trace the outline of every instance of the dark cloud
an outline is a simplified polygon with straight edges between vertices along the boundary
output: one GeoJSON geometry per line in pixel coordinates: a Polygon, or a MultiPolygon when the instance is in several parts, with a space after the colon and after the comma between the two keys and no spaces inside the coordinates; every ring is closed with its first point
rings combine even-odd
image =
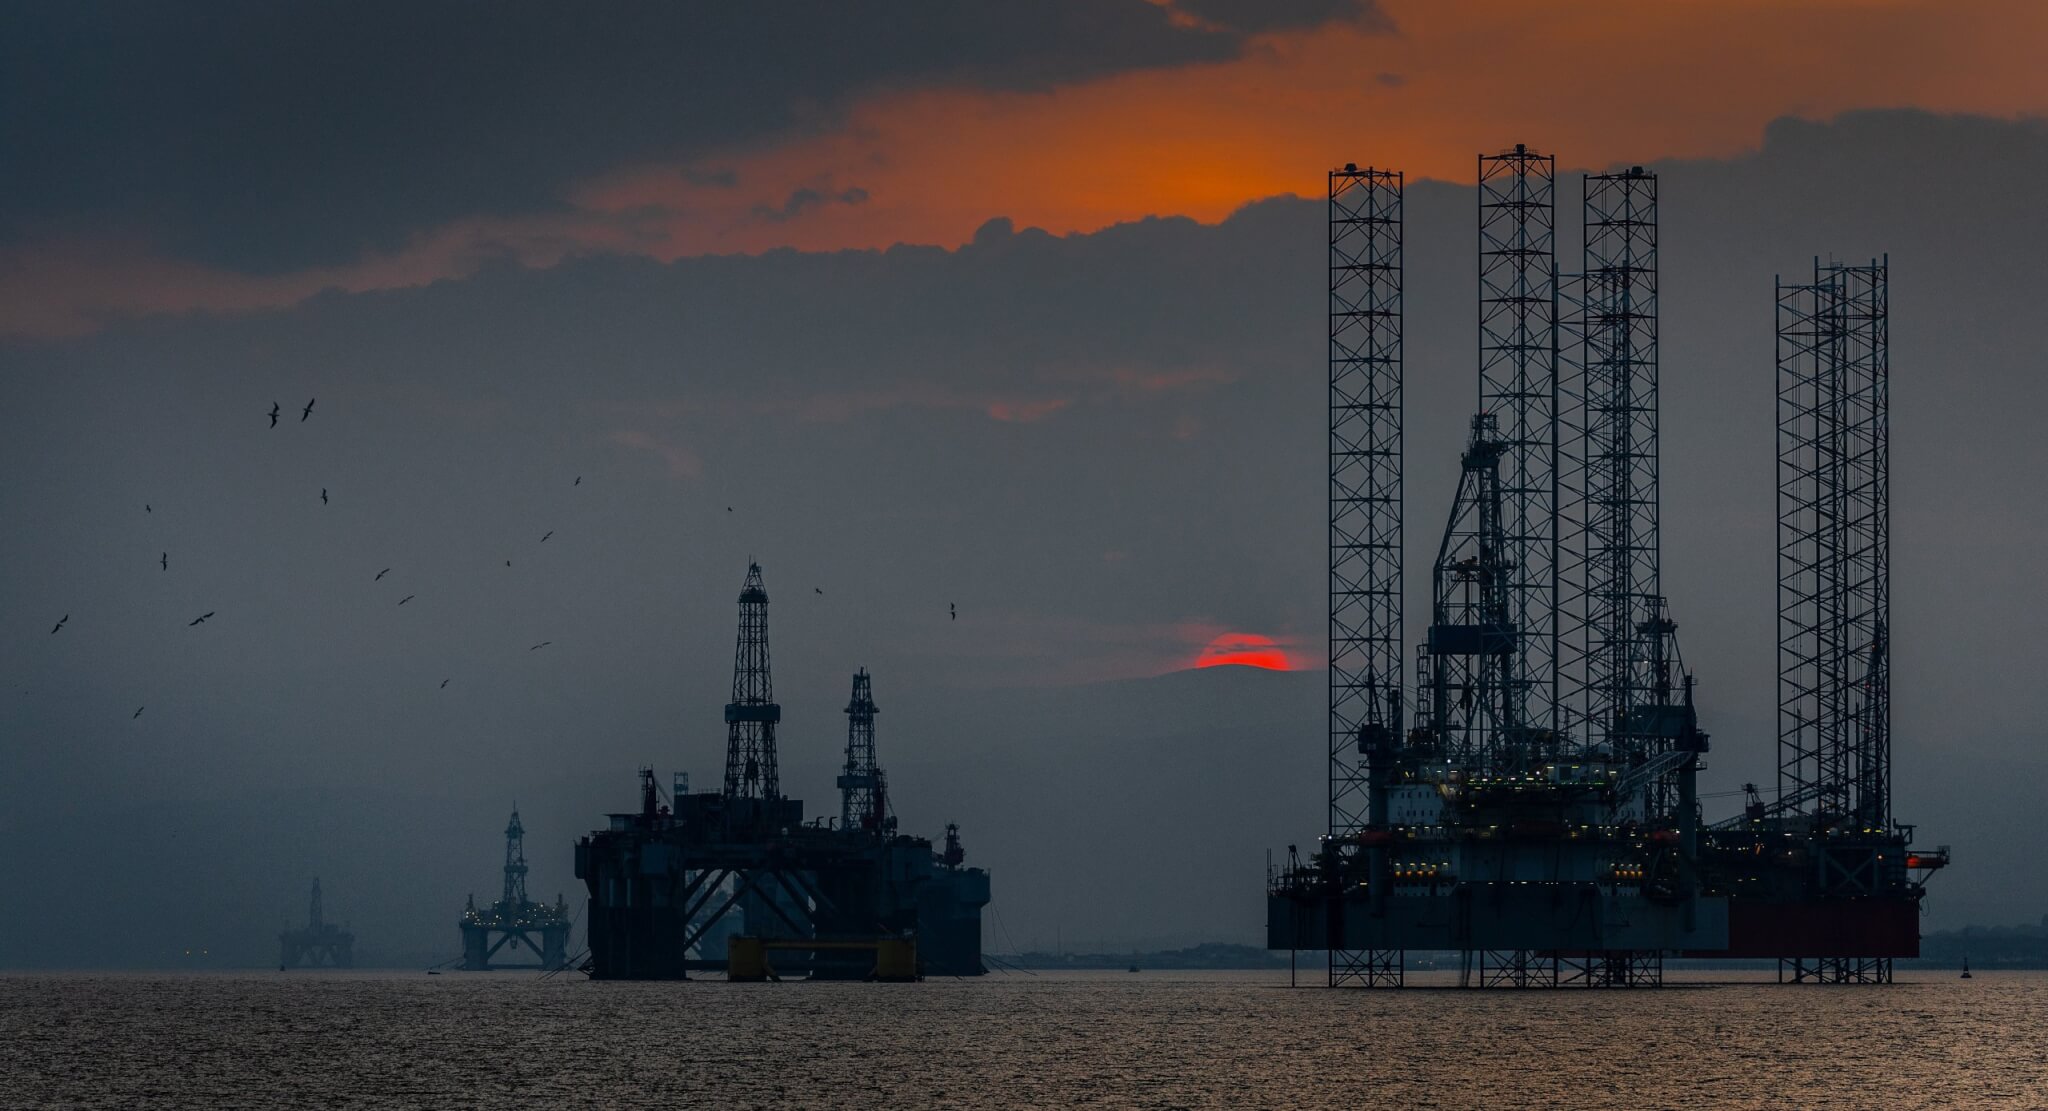
{"type": "Polygon", "coordinates": [[[758,219],[771,222],[783,222],[828,204],[855,205],[865,203],[869,198],[868,190],[858,187],[851,187],[834,192],[826,192],[808,186],[793,191],[781,206],[756,205],[751,212],[758,219]]]}
{"type": "MultiPolygon", "coordinates": [[[[1259,927],[1259,854],[1319,828],[1318,679],[1208,697],[1199,687],[1047,692],[1048,685],[1191,663],[1209,631],[1252,632],[1316,648],[1325,621],[1324,213],[1320,200],[1271,199],[1214,226],[1160,218],[1064,238],[990,219],[967,247],[681,259],[588,258],[541,272],[505,266],[423,288],[319,297],[286,311],[137,320],[76,341],[10,345],[0,387],[0,644],[0,735],[15,740],[0,795],[0,889],[36,893],[0,909],[0,963],[150,960],[167,915],[192,935],[239,936],[254,961],[315,871],[379,947],[436,956],[466,889],[489,889],[504,808],[522,802],[538,891],[568,888],[569,838],[622,804],[638,764],[715,774],[730,680],[734,593],[751,555],[768,573],[786,782],[816,810],[830,800],[850,668],[874,670],[896,808],[921,833],[960,818],[1012,932],[1099,936],[1105,948],[1259,927]],[[1115,851],[1136,828],[1163,846],[1141,881],[1115,851]],[[314,395],[315,417],[271,432],[264,412],[314,395]]],[[[1891,255],[1897,812],[1962,862],[1936,882],[1929,927],[2039,917],[2048,882],[2031,858],[2040,608],[2033,554],[2048,547],[2038,487],[2048,393],[2034,342],[2048,220],[2030,186],[2048,176],[2048,128],[1894,112],[1774,125],[1756,155],[1661,165],[1665,581],[1714,743],[1705,790],[1770,778],[1774,733],[1772,276],[1809,271],[1812,254],[1891,255]]],[[[1475,387],[1472,190],[1418,182],[1408,191],[1407,378],[1409,633],[1413,641],[1475,387]]],[[[1565,269],[1573,266],[1577,173],[1560,183],[1565,269]]]]}
{"type": "Polygon", "coordinates": [[[463,216],[553,211],[570,182],[624,165],[683,156],[835,121],[848,100],[866,90],[952,83],[999,89],[1037,89],[1126,70],[1230,59],[1254,33],[1359,12],[1347,4],[1229,5],[1219,25],[1187,26],[1147,0],[1061,0],[1041,5],[902,0],[869,5],[810,0],[763,4],[622,0],[569,7],[546,3],[237,0],[197,6],[132,0],[0,6],[0,143],[9,167],[0,178],[0,242],[68,231],[146,237],[180,257],[261,272],[348,261],[366,248],[395,249],[411,234],[463,216]]]}

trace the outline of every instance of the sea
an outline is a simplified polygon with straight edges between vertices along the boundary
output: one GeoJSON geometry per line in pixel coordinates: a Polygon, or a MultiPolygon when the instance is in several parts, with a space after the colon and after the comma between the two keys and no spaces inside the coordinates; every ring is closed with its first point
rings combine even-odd
{"type": "Polygon", "coordinates": [[[1903,972],[1892,986],[1777,985],[1771,972],[1669,972],[1661,990],[1458,990],[1450,974],[1414,973],[1403,991],[1306,987],[1291,987],[1284,972],[1021,972],[916,983],[608,983],[521,972],[0,973],[0,1104],[7,1107],[800,1108],[1928,1108],[2048,1107],[2048,972],[1903,972]]]}

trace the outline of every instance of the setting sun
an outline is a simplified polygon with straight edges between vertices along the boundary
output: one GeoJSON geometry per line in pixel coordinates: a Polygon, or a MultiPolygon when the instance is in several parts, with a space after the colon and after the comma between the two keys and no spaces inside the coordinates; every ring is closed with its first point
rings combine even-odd
{"type": "Polygon", "coordinates": [[[1291,670],[1291,665],[1286,655],[1271,638],[1254,634],[1236,633],[1224,633],[1214,638],[1204,647],[1195,664],[1197,669],[1229,665],[1246,666],[1271,670],[1291,670]]]}

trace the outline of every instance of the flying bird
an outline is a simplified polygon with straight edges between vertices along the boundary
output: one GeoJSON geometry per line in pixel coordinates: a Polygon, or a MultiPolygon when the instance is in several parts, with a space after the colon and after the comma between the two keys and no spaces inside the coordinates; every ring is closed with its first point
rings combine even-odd
{"type": "Polygon", "coordinates": [[[729,513],[733,512],[733,508],[730,506],[726,507],[726,511],[729,513]]]}
{"type": "Polygon", "coordinates": [[[67,613],[51,630],[52,635],[59,631],[70,618],[67,613]]]}
{"type": "Polygon", "coordinates": [[[301,419],[303,423],[309,416],[317,399],[310,399],[302,412],[301,419]]]}
{"type": "Polygon", "coordinates": [[[814,593],[820,595],[823,593],[821,588],[814,587],[814,593]]]}
{"type": "Polygon", "coordinates": [[[167,571],[167,552],[165,552],[160,555],[160,565],[162,569],[167,571]]]}
{"type": "Polygon", "coordinates": [[[408,595],[397,604],[401,606],[412,600],[417,596],[415,595],[408,595]]]}
{"type": "Polygon", "coordinates": [[[540,540],[543,544],[547,539],[553,535],[553,530],[551,530],[543,536],[540,540]]]}
{"type": "Polygon", "coordinates": [[[572,486],[580,486],[581,476],[579,475],[572,484],[572,486]]]}
{"type": "Polygon", "coordinates": [[[274,400],[272,410],[269,411],[270,427],[274,428],[277,425],[281,408],[279,403],[274,400]]]}
{"type": "Polygon", "coordinates": [[[321,500],[323,504],[327,504],[329,500],[327,488],[323,488],[321,492],[321,500]]]}
{"type": "Polygon", "coordinates": [[[146,707],[140,705],[131,717],[131,721],[138,718],[146,707]]]}
{"type": "Polygon", "coordinates": [[[512,562],[510,560],[506,560],[504,565],[508,568],[512,566],[512,562]]]}
{"type": "Polygon", "coordinates": [[[146,503],[145,506],[145,512],[148,513],[154,512],[153,511],[150,505],[146,503]]]}
{"type": "Polygon", "coordinates": [[[212,611],[209,612],[199,617],[188,623],[188,627],[195,626],[204,622],[216,614],[212,611]]]}
{"type": "Polygon", "coordinates": [[[391,569],[387,567],[376,574],[372,582],[381,580],[391,569]]]}
{"type": "Polygon", "coordinates": [[[955,603],[949,603],[949,619],[957,621],[957,607],[955,603]]]}
{"type": "Polygon", "coordinates": [[[440,684],[440,688],[444,690],[450,681],[450,680],[444,678],[440,684]]]}
{"type": "Polygon", "coordinates": [[[530,647],[530,651],[538,650],[551,644],[551,641],[545,641],[530,647]]]}

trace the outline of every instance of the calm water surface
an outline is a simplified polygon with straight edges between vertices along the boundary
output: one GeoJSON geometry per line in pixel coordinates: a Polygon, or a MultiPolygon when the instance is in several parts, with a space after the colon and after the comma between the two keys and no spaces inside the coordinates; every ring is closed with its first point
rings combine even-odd
{"type": "Polygon", "coordinates": [[[1894,987],[1783,987],[1758,981],[1769,973],[1678,973],[1702,986],[1645,991],[1288,990],[1285,973],[1050,973],[916,984],[608,984],[524,974],[271,973],[0,975],[0,1105],[128,1107],[418,1106],[1021,1107],[2048,1107],[2048,973],[1910,973],[1894,987]]]}

